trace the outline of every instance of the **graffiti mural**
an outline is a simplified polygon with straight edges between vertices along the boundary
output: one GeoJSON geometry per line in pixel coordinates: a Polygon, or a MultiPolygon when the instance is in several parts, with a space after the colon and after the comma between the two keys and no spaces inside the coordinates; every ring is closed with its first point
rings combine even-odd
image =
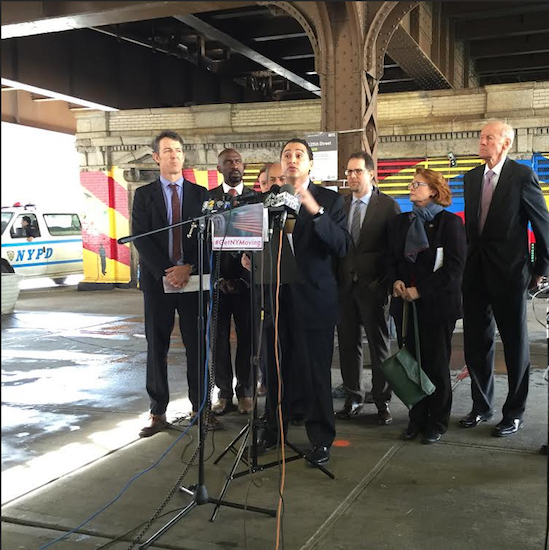
{"type": "MultiPolygon", "coordinates": [[[[452,160],[446,157],[382,160],[378,161],[378,181],[380,190],[396,199],[403,212],[410,211],[412,206],[409,200],[407,186],[413,178],[416,168],[421,167],[441,172],[448,181],[452,191],[452,203],[448,210],[457,214],[462,214],[464,209],[463,188],[463,177],[465,173],[484,162],[476,156],[456,157],[452,160]]],[[[538,174],[545,199],[549,208],[549,153],[535,153],[530,160],[519,160],[516,161],[529,166],[538,174]]]]}

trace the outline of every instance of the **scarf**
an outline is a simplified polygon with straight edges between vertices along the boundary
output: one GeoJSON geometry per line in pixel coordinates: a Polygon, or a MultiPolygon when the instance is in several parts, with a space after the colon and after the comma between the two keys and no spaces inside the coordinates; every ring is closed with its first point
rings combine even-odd
{"type": "Polygon", "coordinates": [[[415,263],[419,253],[429,248],[429,244],[424,225],[424,223],[432,221],[436,215],[440,213],[444,208],[440,205],[432,202],[423,207],[419,207],[414,204],[413,210],[409,216],[411,222],[406,237],[404,251],[405,258],[412,263],[415,263]]]}

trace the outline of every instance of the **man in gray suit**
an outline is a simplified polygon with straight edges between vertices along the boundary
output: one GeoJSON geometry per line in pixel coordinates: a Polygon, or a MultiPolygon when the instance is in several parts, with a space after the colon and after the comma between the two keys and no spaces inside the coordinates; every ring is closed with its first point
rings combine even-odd
{"type": "Polygon", "coordinates": [[[391,392],[379,365],[390,356],[389,319],[389,298],[390,290],[386,280],[386,253],[388,246],[388,228],[390,223],[400,212],[400,207],[392,198],[380,192],[374,184],[374,161],[368,153],[362,151],[352,154],[348,162],[346,173],[351,194],[345,198],[345,208],[348,219],[348,227],[353,242],[346,257],[340,260],[338,271],[340,322],[337,327],[338,333],[341,372],[346,395],[345,405],[335,416],[341,419],[349,419],[359,414],[363,406],[364,398],[361,385],[363,365],[362,338],[362,326],[368,338],[372,372],[372,398],[378,409],[377,420],[380,425],[390,424],[392,420],[388,405],[391,396],[391,392]]]}

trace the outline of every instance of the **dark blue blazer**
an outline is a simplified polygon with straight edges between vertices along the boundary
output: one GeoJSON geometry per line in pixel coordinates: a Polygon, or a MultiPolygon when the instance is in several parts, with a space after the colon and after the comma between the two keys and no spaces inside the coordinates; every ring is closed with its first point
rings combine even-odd
{"type": "MultiPolygon", "coordinates": [[[[139,253],[140,273],[140,289],[146,292],[154,292],[163,293],[162,279],[166,269],[173,266],[169,253],[169,229],[133,241],[139,253]]],[[[156,181],[136,189],[132,211],[132,231],[134,235],[168,226],[166,206],[161,184],[159,178],[156,181]]],[[[203,203],[209,199],[207,189],[184,179],[183,186],[183,195],[181,220],[187,220],[201,216],[203,203]]],[[[182,225],[183,262],[195,266],[196,273],[198,266],[198,230],[193,231],[189,238],[189,225],[182,225]]],[[[209,273],[209,250],[206,245],[204,253],[204,273],[209,273]]]]}
{"type": "Polygon", "coordinates": [[[296,263],[300,275],[301,283],[291,284],[292,296],[296,309],[306,329],[316,329],[329,328],[336,325],[338,320],[338,295],[336,277],[336,263],[338,258],[342,258],[347,254],[351,241],[351,237],[347,230],[347,223],[344,206],[344,199],[342,195],[311,182],[309,188],[315,199],[325,210],[324,214],[315,219],[301,206],[293,233],[293,239],[296,263]]]}

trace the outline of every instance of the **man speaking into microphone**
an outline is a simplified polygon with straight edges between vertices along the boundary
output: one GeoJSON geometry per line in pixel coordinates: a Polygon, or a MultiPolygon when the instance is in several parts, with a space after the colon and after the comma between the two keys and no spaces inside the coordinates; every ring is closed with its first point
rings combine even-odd
{"type": "MultiPolygon", "coordinates": [[[[281,163],[286,183],[292,185],[300,205],[296,219],[287,219],[283,232],[292,249],[298,276],[293,282],[280,285],[279,334],[281,350],[281,372],[283,383],[283,420],[285,429],[288,422],[288,404],[284,402],[292,392],[291,384],[299,384],[304,402],[306,431],[313,450],[309,457],[316,465],[328,463],[332,443],[335,437],[335,427],[331,389],[331,368],[334,334],[338,313],[338,299],[334,264],[336,259],[346,255],[352,239],[347,231],[343,197],[333,191],[313,183],[309,178],[313,164],[313,152],[305,140],[294,138],[285,144],[281,153],[281,163]]],[[[278,386],[276,368],[269,360],[267,377],[266,426],[260,433],[258,444],[260,452],[276,447],[278,439],[278,420],[277,416],[278,386]]]]}

